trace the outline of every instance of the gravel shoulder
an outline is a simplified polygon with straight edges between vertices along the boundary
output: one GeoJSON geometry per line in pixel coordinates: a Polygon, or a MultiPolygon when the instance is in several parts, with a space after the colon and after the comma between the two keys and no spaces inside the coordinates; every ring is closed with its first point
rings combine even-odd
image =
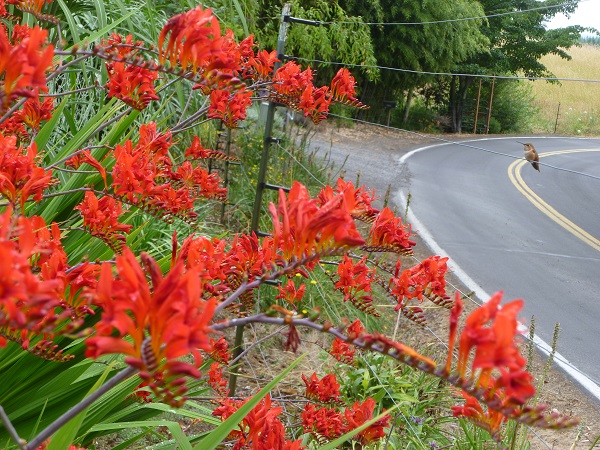
{"type": "MultiPolygon", "coordinates": [[[[414,134],[369,125],[355,124],[351,127],[339,127],[334,123],[323,123],[316,127],[310,126],[296,130],[300,136],[308,136],[307,151],[312,152],[332,168],[331,172],[334,177],[341,176],[349,180],[375,190],[381,204],[390,186],[393,195],[394,188],[409,182],[409,176],[397,162],[400,157],[414,149],[433,144],[440,143],[440,137],[451,140],[471,139],[472,135],[450,136],[414,134]]],[[[548,405],[548,411],[555,411],[564,415],[580,417],[583,425],[578,429],[564,430],[535,430],[530,439],[532,449],[590,449],[593,442],[600,434],[600,405],[559,369],[552,366],[544,377],[543,374],[548,358],[536,352],[532,362],[532,371],[538,383],[540,393],[539,402],[548,405]]],[[[417,238],[416,257],[423,259],[432,254],[423,242],[417,238]]],[[[388,205],[402,215],[406,205],[394,204],[394,196],[391,195],[388,205]]],[[[453,284],[460,286],[460,280],[449,278],[453,284]]],[[[438,324],[442,334],[445,324],[438,324]]],[[[472,303],[466,310],[476,308],[472,303]]]]}

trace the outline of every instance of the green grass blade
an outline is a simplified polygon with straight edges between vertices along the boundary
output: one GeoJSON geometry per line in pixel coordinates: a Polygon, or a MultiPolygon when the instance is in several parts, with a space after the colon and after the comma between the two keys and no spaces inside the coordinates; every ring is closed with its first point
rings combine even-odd
{"type": "Polygon", "coordinates": [[[96,11],[96,16],[98,20],[99,28],[102,29],[106,27],[107,26],[106,17],[107,17],[105,8],[104,7],[104,1],[102,0],[95,0],[93,1],[96,11]]]}
{"type": "Polygon", "coordinates": [[[63,0],[58,0],[57,2],[64,14],[72,34],[72,39],[75,44],[80,42],[80,39],[78,31],[78,27],[74,18],[70,10],[63,0]]]}
{"type": "Polygon", "coordinates": [[[191,444],[182,429],[180,424],[176,422],[170,421],[152,420],[154,421],[141,421],[123,422],[108,424],[101,424],[93,426],[89,431],[103,431],[112,430],[117,431],[134,428],[141,428],[145,429],[151,427],[167,427],[175,441],[177,449],[186,450],[192,450],[191,444]]]}
{"type": "Polygon", "coordinates": [[[198,445],[194,446],[194,449],[203,450],[213,450],[220,444],[239,423],[289,372],[303,359],[305,355],[303,355],[298,358],[287,368],[254,396],[245,404],[201,441],[198,445]]]}
{"type": "Polygon", "coordinates": [[[233,3],[235,8],[237,12],[242,26],[244,31],[245,36],[247,36],[250,34],[246,18],[239,2],[239,0],[233,0],[233,3]]]}
{"type": "MultiPolygon", "coordinates": [[[[71,444],[75,439],[89,409],[88,407],[87,409],[83,411],[65,425],[57,432],[55,433],[47,447],[47,450],[67,450],[71,444]]],[[[104,382],[109,374],[112,370],[112,366],[109,366],[101,375],[88,393],[87,395],[89,395],[98,389],[104,382]]]]}
{"type": "Polygon", "coordinates": [[[65,98],[54,111],[52,116],[40,130],[35,138],[35,142],[39,150],[43,150],[46,146],[51,135],[55,128],[58,121],[61,116],[69,98],[65,98]]]}

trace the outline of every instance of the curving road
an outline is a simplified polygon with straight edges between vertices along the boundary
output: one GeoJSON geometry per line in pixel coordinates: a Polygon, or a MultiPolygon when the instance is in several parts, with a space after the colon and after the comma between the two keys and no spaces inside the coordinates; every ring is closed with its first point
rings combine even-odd
{"type": "Polygon", "coordinates": [[[535,315],[537,336],[547,343],[551,343],[555,323],[560,322],[559,357],[565,369],[600,399],[600,295],[600,139],[536,138],[483,139],[431,146],[413,151],[400,159],[406,176],[398,196],[404,200],[410,192],[410,209],[415,227],[420,235],[433,240],[438,249],[450,257],[458,274],[462,273],[478,296],[483,297],[498,290],[504,290],[506,301],[516,298],[525,298],[525,307],[521,315],[526,320],[535,315]],[[532,142],[540,155],[541,172],[537,172],[523,158],[523,146],[515,141],[532,142]],[[574,172],[587,173],[589,177],[574,172]]]}

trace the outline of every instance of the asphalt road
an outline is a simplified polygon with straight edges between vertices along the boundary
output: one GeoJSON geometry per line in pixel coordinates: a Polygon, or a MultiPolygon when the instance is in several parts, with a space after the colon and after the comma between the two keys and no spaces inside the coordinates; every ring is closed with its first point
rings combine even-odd
{"type": "Polygon", "coordinates": [[[560,323],[559,353],[594,383],[600,381],[600,139],[550,138],[531,138],[506,138],[463,141],[462,145],[450,144],[438,145],[411,152],[399,161],[403,173],[399,197],[405,198],[410,193],[410,211],[422,228],[415,231],[429,235],[446,255],[476,283],[479,292],[492,293],[503,289],[506,301],[522,297],[526,304],[520,316],[527,322],[535,315],[537,335],[547,343],[551,343],[555,323],[560,323]],[[523,146],[515,141],[532,142],[540,155],[541,172],[537,172],[523,158],[523,146]]]}

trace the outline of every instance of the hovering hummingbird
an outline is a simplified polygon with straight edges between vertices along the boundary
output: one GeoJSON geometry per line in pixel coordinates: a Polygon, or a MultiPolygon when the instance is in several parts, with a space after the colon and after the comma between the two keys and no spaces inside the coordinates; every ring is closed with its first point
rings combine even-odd
{"type": "Polygon", "coordinates": [[[538,165],[539,160],[539,156],[532,143],[524,143],[517,141],[518,142],[523,145],[524,145],[524,155],[526,160],[530,162],[535,170],[540,171],[539,164],[538,165]]]}

